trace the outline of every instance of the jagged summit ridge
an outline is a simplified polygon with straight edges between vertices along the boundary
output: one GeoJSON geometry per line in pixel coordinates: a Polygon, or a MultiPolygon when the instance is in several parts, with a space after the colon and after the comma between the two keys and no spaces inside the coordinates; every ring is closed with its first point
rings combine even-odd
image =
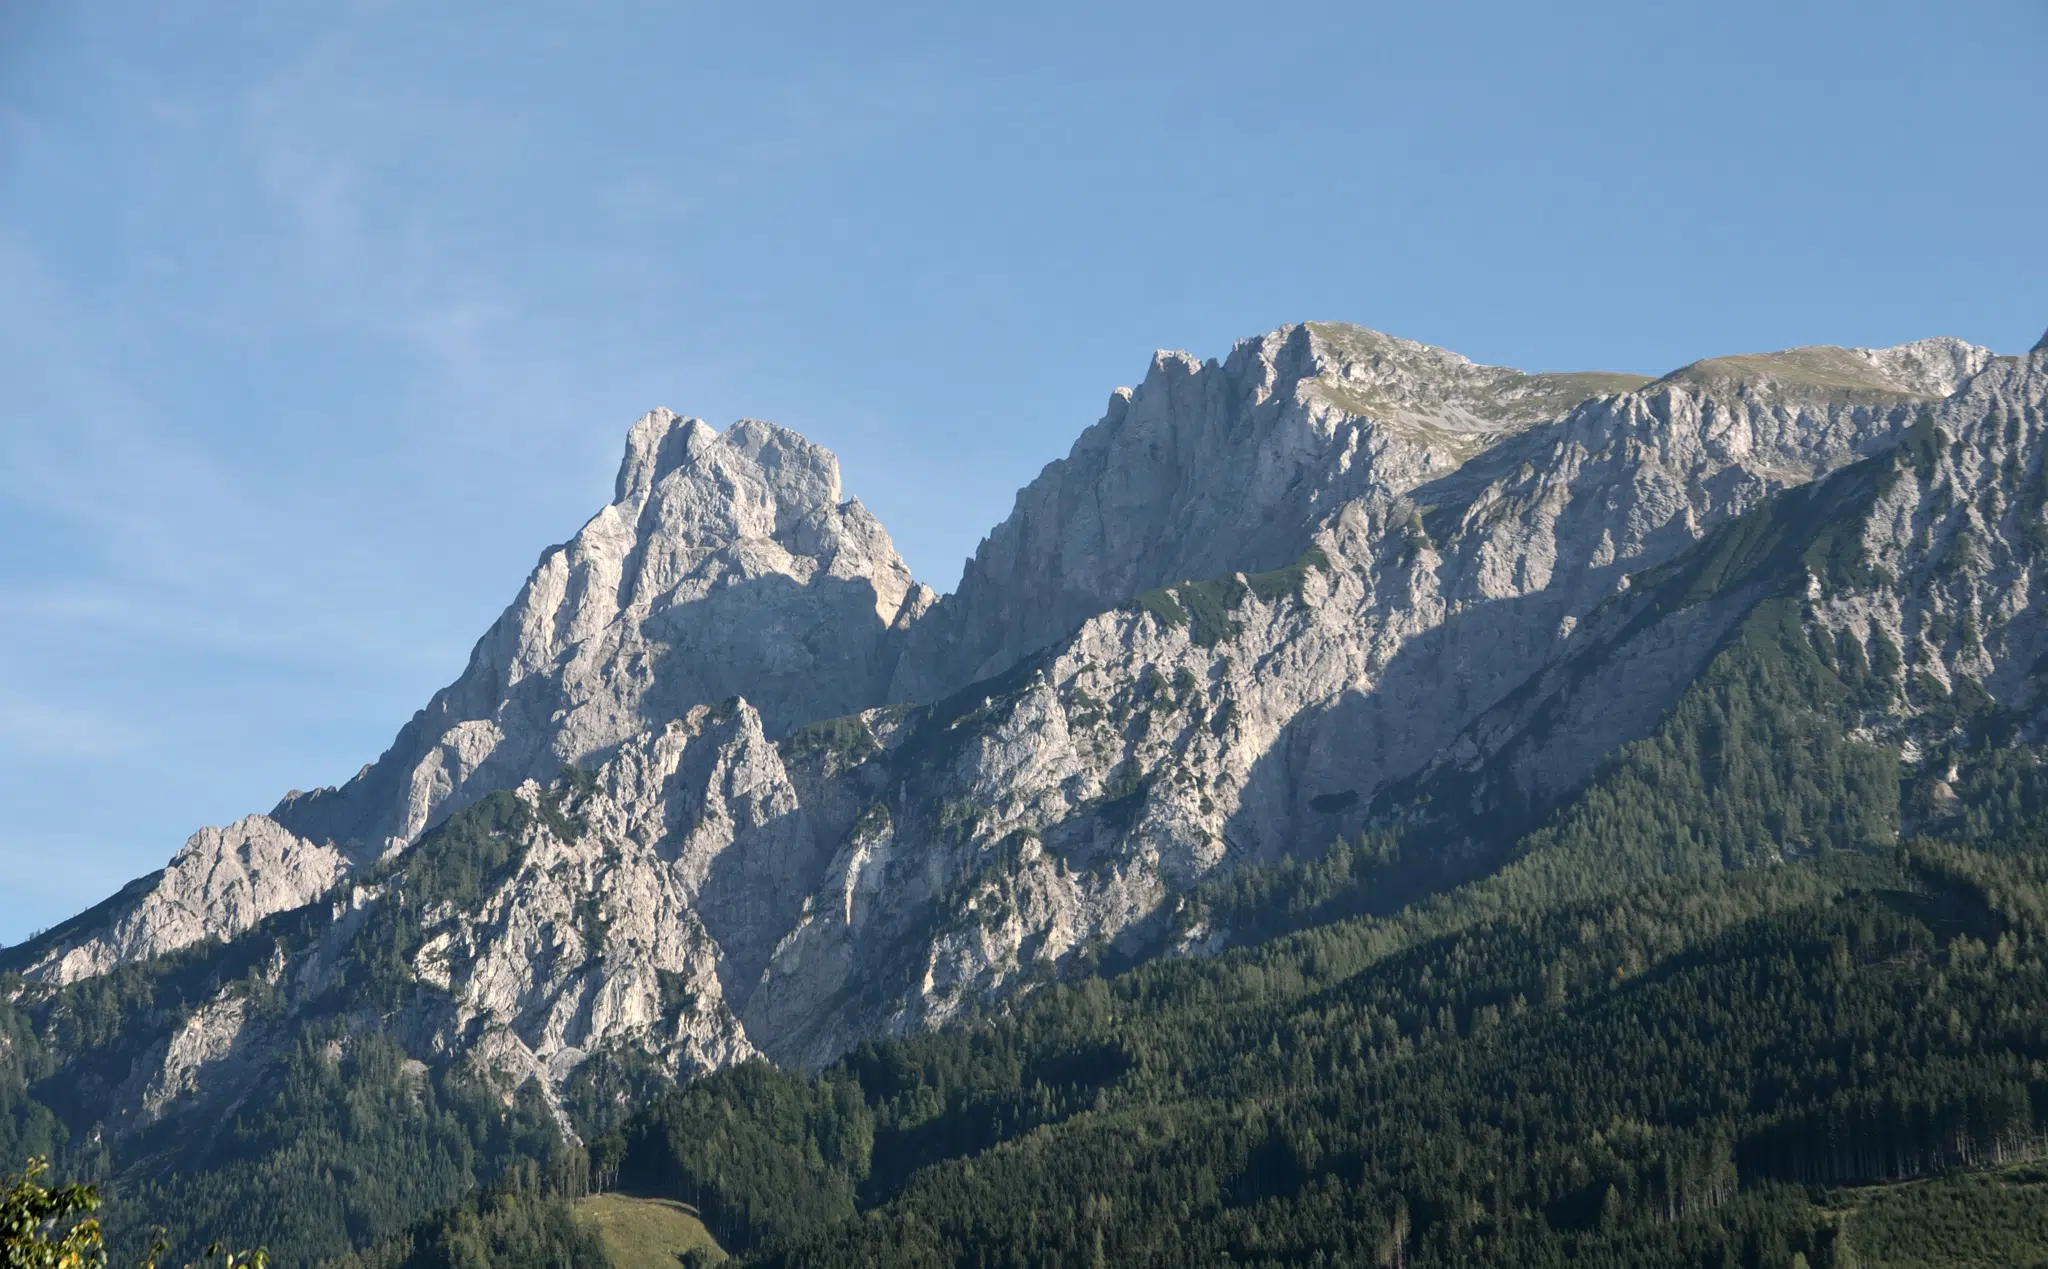
{"type": "Polygon", "coordinates": [[[403,729],[389,752],[346,787],[299,796],[186,849],[173,873],[33,950],[27,969],[60,980],[241,929],[397,859],[452,811],[505,789],[536,806],[565,761],[593,775],[582,836],[547,836],[486,912],[442,914],[448,940],[412,968],[460,1006],[432,1044],[460,1049],[472,1025],[495,1027],[494,1053],[556,1082],[587,1053],[622,1042],[660,1053],[673,1070],[705,1068],[751,1053],[820,1062],[862,1035],[941,1022],[980,995],[1010,990],[1094,940],[1155,951],[1177,896],[1220,867],[1321,845],[1570,643],[1573,628],[1625,583],[1771,495],[1896,444],[1917,413],[1992,360],[1960,341],[1718,359],[1657,380],[1618,374],[1527,374],[1359,328],[1311,323],[1243,342],[1221,363],[1168,352],[1025,491],[943,603],[913,581],[878,523],[843,491],[833,455],[785,428],[746,419],[723,431],[661,409],[632,425],[611,501],[567,543],[549,550],[458,677],[403,729]],[[668,1010],[661,975],[687,977],[697,1013],[668,1010]]]}
{"type": "Polygon", "coordinates": [[[335,793],[282,806],[277,817],[307,835],[365,844],[380,852],[401,847],[446,811],[488,789],[511,787],[606,750],[698,704],[743,695],[777,733],[823,709],[854,710],[878,700],[890,666],[887,635],[914,583],[884,530],[857,500],[843,500],[836,456],[777,425],[745,419],[721,434],[698,420],[657,409],[632,426],[615,496],[571,541],[546,553],[519,596],[479,642],[463,675],[430,703],[372,770],[335,793]]]}
{"type": "MultiPolygon", "coordinates": [[[[775,540],[800,556],[817,543],[802,536],[802,527],[858,503],[843,504],[837,456],[791,430],[762,420],[742,419],[721,434],[704,422],[659,408],[642,417],[630,428],[610,510],[622,517],[645,513],[652,503],[662,544],[684,552],[717,550],[739,541],[775,540]]],[[[901,588],[891,585],[884,603],[900,603],[901,588]]]]}
{"type": "Polygon", "coordinates": [[[109,925],[52,931],[32,962],[38,973],[67,979],[210,937],[229,937],[269,914],[309,903],[346,874],[405,847],[451,811],[493,791],[553,777],[565,763],[589,762],[703,704],[743,696],[774,735],[818,714],[846,713],[880,702],[893,666],[893,626],[929,603],[871,513],[842,492],[837,459],[830,451],[774,424],[744,419],[721,433],[699,420],[656,409],[632,425],[611,501],[568,542],[546,551],[514,601],[476,644],[464,673],[405,725],[386,754],[343,787],[289,795],[252,831],[213,848],[240,853],[241,865],[224,869],[182,854],[161,885],[107,914],[109,925]]]}
{"type": "Polygon", "coordinates": [[[1459,354],[1355,327],[1317,323],[1287,326],[1239,344],[1222,363],[1162,350],[1137,388],[1114,393],[1105,415],[1019,494],[1010,516],[990,533],[966,567],[961,584],[911,634],[891,695],[901,701],[942,695],[1074,632],[1080,622],[1140,591],[1174,581],[1283,567],[1309,548],[1315,524],[1336,508],[1374,489],[1395,494],[1454,469],[1476,450],[1543,419],[1559,417],[1585,397],[1642,383],[1632,376],[1530,376],[1506,368],[1478,366],[1459,354]]]}
{"type": "Polygon", "coordinates": [[[1537,373],[1477,364],[1457,353],[1350,325],[1306,322],[1240,342],[1222,363],[1162,350],[1137,388],[1115,392],[1103,417],[1017,496],[1014,509],[969,559],[959,587],[910,632],[890,695],[897,701],[931,699],[998,672],[1021,656],[1071,635],[1082,621],[1144,590],[1181,581],[1285,567],[1312,547],[1316,531],[1339,507],[1368,495],[1398,497],[1466,467],[1550,463],[1544,440],[1517,449],[1516,437],[1584,414],[1596,430],[1614,418],[1693,418],[1705,445],[1722,448],[1752,438],[1782,460],[1780,480],[1802,479],[1890,437],[1899,424],[1890,407],[1942,397],[1992,356],[1957,340],[1932,340],[1884,350],[1812,349],[1699,363],[1659,380],[1615,372],[1537,373]],[[1842,395],[1811,366],[1844,378],[1847,364],[1864,392],[1842,395]]]}

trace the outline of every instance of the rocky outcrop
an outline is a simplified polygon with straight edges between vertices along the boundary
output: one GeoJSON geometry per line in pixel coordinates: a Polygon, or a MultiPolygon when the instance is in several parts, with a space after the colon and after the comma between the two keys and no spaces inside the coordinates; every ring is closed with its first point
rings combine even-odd
{"type": "Polygon", "coordinates": [[[724,433],[661,411],[635,424],[612,504],[543,561],[456,680],[357,778],[190,845],[170,870],[29,957],[32,976],[60,981],[249,925],[343,886],[280,973],[296,1008],[310,1008],[382,929],[425,994],[401,1021],[409,1051],[527,1071],[556,1088],[592,1053],[625,1048],[686,1074],[762,1053],[781,1062],[822,1063],[863,1036],[928,1027],[1079,964],[1167,948],[1179,899],[1220,869],[1310,850],[1369,825],[1388,792],[1447,764],[1511,763],[1525,799],[1555,797],[1648,727],[1739,615],[1732,607],[1627,628],[1652,632],[1584,677],[1570,669],[1649,602],[1632,586],[1784,490],[1920,445],[1928,478],[1887,487],[1865,546],[1886,586],[1815,602],[1829,628],[1883,628],[1949,692],[1965,677],[2001,701],[2032,701],[2041,642],[2029,579],[2041,547],[2043,365],[1940,339],[1884,350],[1812,349],[1700,362],[1664,377],[1523,374],[1354,328],[1310,324],[1244,343],[1221,364],[1168,354],[1029,487],[943,601],[912,582],[878,525],[841,491],[831,455],[772,425],[742,422],[724,433]],[[425,888],[450,815],[494,795],[526,809],[489,829],[514,844],[507,867],[461,903],[425,888]],[[1567,742],[1534,746],[1521,703],[1549,691],[1546,674],[1582,693],[1567,742]],[[257,834],[239,874],[217,860],[257,834]]]}
{"type": "Polygon", "coordinates": [[[1533,375],[1474,364],[1454,353],[1348,326],[1308,323],[1242,343],[1222,363],[1161,351],[1138,388],[1117,390],[1104,417],[1018,496],[1016,508],[969,560],[959,588],[912,630],[892,693],[899,700],[932,700],[1072,634],[1085,619],[1146,589],[1178,581],[1283,567],[1306,551],[1318,523],[1347,502],[1373,491],[1398,493],[1449,471],[1494,440],[1564,412],[1586,396],[1638,386],[1642,377],[1622,375],[1533,375]]]}
{"type": "MultiPolygon", "coordinates": [[[[423,909],[409,967],[444,1002],[413,1021],[413,1040],[428,1052],[461,1052],[472,1036],[491,1034],[495,1060],[558,1082],[591,1052],[621,1043],[659,1056],[673,1074],[720,1068],[756,1052],[737,1016],[762,976],[777,936],[797,921],[824,868],[819,843],[756,710],[738,700],[722,707],[697,706],[653,732],[622,744],[590,774],[552,792],[530,781],[511,794],[527,812],[492,822],[513,837],[516,865],[477,904],[433,903],[423,909]]],[[[385,888],[368,900],[372,916],[417,894],[411,859],[400,859],[385,888]]],[[[428,868],[448,844],[432,836],[418,848],[428,868]]]]}
{"type": "Polygon", "coordinates": [[[123,894],[132,896],[101,920],[67,923],[28,947],[21,968],[34,977],[61,984],[96,975],[125,962],[152,958],[205,939],[230,939],[254,926],[265,916],[301,907],[320,898],[348,872],[352,862],[343,851],[296,836],[269,817],[254,814],[223,828],[206,828],[193,835],[164,870],[123,894]]]}
{"type": "MultiPolygon", "coordinates": [[[[1147,588],[1285,566],[1306,552],[1317,530],[1347,503],[1375,494],[1399,495],[1448,476],[1483,453],[1493,477],[1526,464],[1549,478],[1553,431],[1520,443],[1509,440],[1597,398],[1633,395],[1643,409],[1661,393],[1703,417],[1696,443],[1723,464],[1737,463],[1782,483],[1810,477],[1895,436],[1897,407],[1944,398],[1992,355],[1955,339],[1935,339],[1884,350],[1812,349],[1695,363],[1650,386],[1643,376],[1604,373],[1534,374],[1474,364],[1454,353],[1350,326],[1311,322],[1241,343],[1222,363],[1162,351],[1137,390],[1119,389],[1103,418],[1019,495],[1016,507],[969,561],[959,588],[912,630],[891,694],[900,701],[932,700],[1070,635],[1086,619],[1147,588]]],[[[1696,433],[1678,427],[1681,446],[1696,433]]]]}
{"type": "Polygon", "coordinates": [[[186,1101],[232,1081],[234,1075],[247,1075],[250,1063],[236,1061],[247,1056],[248,1047],[243,1041],[250,1011],[247,997],[228,995],[207,1004],[182,1021],[148,1058],[138,1065],[127,1086],[116,1095],[123,1128],[132,1129],[154,1123],[186,1101]]]}
{"type": "Polygon", "coordinates": [[[607,753],[699,704],[744,695],[776,734],[801,720],[878,703],[894,666],[891,630],[914,584],[886,534],[858,500],[842,499],[837,460],[830,452],[772,424],[743,420],[724,433],[663,410],[633,425],[613,498],[568,544],[547,550],[519,596],[477,645],[465,673],[404,728],[390,751],[345,787],[286,798],[273,815],[308,836],[380,854],[402,848],[448,812],[478,797],[607,753]]]}
{"type": "MultiPolygon", "coordinates": [[[[1804,637],[1856,692],[1847,709],[1851,739],[1896,753],[1908,769],[1966,734],[2038,743],[2048,732],[2048,626],[2036,601],[2048,536],[2048,357],[2040,350],[2026,358],[1986,358],[1951,398],[1923,414],[1898,444],[1726,529],[1675,568],[1651,571],[1577,629],[1568,650],[1467,727],[1396,800],[1442,807],[1460,800],[1556,802],[1623,740],[1645,734],[1761,604],[1773,599],[1793,602],[1804,637]]],[[[1930,787],[1954,796],[1938,776],[1930,787]]]]}
{"type": "Polygon", "coordinates": [[[1898,691],[1890,713],[1894,724],[1951,712],[1959,700],[1994,702],[2017,716],[2034,717],[2048,704],[2048,614],[2039,601],[2048,549],[2048,349],[2038,348],[2026,358],[1999,358],[1972,379],[1900,447],[1897,478],[1880,491],[1863,523],[1860,547],[1872,581],[1864,586],[1817,588],[1813,621],[1824,630],[1851,633],[1868,644],[1882,638],[1900,650],[1898,691]]]}

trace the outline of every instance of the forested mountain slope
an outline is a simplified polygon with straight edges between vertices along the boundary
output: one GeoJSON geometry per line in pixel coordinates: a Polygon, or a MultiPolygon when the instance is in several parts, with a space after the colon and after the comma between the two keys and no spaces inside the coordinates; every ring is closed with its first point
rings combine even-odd
{"type": "MultiPolygon", "coordinates": [[[[1842,1263],[1860,1235],[1839,1187],[1893,1182],[2037,1158],[2043,1127],[2042,963],[2028,918],[2042,892],[2000,855],[1927,847],[1893,858],[1852,857],[1619,887],[1594,900],[1506,912],[1448,902],[1427,915],[1329,928],[1207,965],[1177,964],[1048,994],[993,1028],[857,1051],[814,1085],[774,1095],[748,1085],[773,1073],[719,1076],[675,1094],[625,1127],[628,1182],[695,1194],[728,1238],[763,1264],[1074,1263],[1236,1263],[1595,1264],[1842,1263]],[[867,1154],[832,1153],[829,1143],[873,1134],[867,1154]]],[[[2021,1246],[2017,1264],[2048,1254],[2037,1240],[2021,1246]]]]}
{"type": "MultiPolygon", "coordinates": [[[[1413,902],[1435,862],[1428,818],[1335,848],[1320,862],[1252,869],[1200,891],[1192,914],[1280,937],[1211,959],[1162,960],[1119,977],[1048,988],[1008,1014],[929,1037],[863,1046],[809,1080],[753,1065],[699,1081],[621,1119],[598,1103],[586,1132],[620,1184],[690,1200],[750,1263],[783,1265],[1188,1264],[1744,1264],[2034,1264],[2048,1259],[2048,849],[2048,770],[2032,688],[2001,704],[1915,694],[1904,657],[1873,656],[1827,618],[1898,583],[1871,527],[1899,523],[1887,508],[1933,504],[1953,481],[1975,447],[2005,445],[2008,429],[1987,404],[1982,427],[1950,438],[1926,424],[1901,450],[1779,499],[1685,553],[1610,621],[1636,638],[1699,607],[1735,605],[1705,663],[1654,728],[1505,852],[1497,872],[1413,902]],[[1907,762],[1879,736],[1904,737],[1921,759],[1907,762]]],[[[403,1244],[418,1263],[437,1263],[440,1229],[429,1224],[403,1244]]],[[[2028,613],[2010,608],[2003,637],[2026,641],[2028,613]]]]}
{"type": "Polygon", "coordinates": [[[2048,537],[2048,352],[2004,359],[1953,341],[1705,361],[1661,379],[1522,375],[1356,329],[1307,325],[1246,343],[1224,364],[1167,358],[1031,488],[944,601],[915,586],[822,449],[764,423],[718,432],[663,412],[636,425],[613,504],[543,563],[454,684],[356,781],[196,838],[168,871],[17,950],[0,1020],[0,1156],[43,1152],[113,1188],[112,1229],[135,1238],[152,1220],[271,1245],[294,1264],[360,1251],[388,1261],[504,1236],[499,1258],[596,1255],[544,1196],[620,1179],[701,1206],[724,1245],[787,1262],[1061,1263],[1237,1259],[1587,1257],[1629,1264],[1833,1255],[1839,1220],[1775,1184],[1890,1179],[2032,1152],[2033,1044],[2034,896],[2047,636],[2033,589],[2048,537]],[[1874,1131],[1903,1163],[1811,1163],[1874,1131]],[[1868,1055],[1831,1038],[1852,1014],[1874,1038],[1868,1055]]]}

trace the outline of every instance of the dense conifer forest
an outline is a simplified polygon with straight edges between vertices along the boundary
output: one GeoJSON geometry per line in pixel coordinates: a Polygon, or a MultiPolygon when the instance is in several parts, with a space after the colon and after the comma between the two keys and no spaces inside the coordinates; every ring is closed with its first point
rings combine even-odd
{"type": "MultiPolygon", "coordinates": [[[[1172,962],[1046,989],[1011,1016],[936,1035],[866,1046],[813,1077],[753,1063],[668,1092],[644,1110],[588,1123],[600,1181],[694,1204],[724,1245],[763,1265],[1417,1264],[1812,1265],[1933,1262],[1968,1243],[1985,1264],[2048,1260],[2048,1192],[2034,1167],[2048,1139],[2048,842],[2026,837],[1968,845],[1928,842],[1733,871],[1679,873],[1520,919],[1474,897],[1399,916],[1326,925],[1215,960],[1172,962]]],[[[403,1264],[467,1264],[462,1248],[495,1237],[493,1263],[590,1263],[570,1224],[548,1222],[581,1177],[519,1188],[405,1236],[403,1264]]]]}

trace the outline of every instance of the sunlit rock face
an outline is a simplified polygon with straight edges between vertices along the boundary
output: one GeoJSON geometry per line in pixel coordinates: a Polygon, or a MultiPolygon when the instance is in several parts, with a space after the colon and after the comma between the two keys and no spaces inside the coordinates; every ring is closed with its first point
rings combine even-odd
{"type": "MultiPolygon", "coordinates": [[[[864,1037],[927,1028],[1085,962],[1198,950],[1228,938],[1176,920],[1191,889],[1243,863],[1313,851],[1370,825],[1388,791],[1448,767],[1495,764],[1525,802],[1561,795],[1660,717],[1737,612],[1713,607],[1656,624],[1594,674],[1563,675],[1590,641],[1615,640],[1633,583],[1779,492],[1897,449],[1917,425],[1945,438],[1925,477],[1891,484],[1857,524],[1887,583],[1815,599],[1813,622],[1913,642],[1969,624],[1977,639],[1946,638],[1928,664],[2029,708],[2042,637],[2030,587],[2045,531],[2025,492],[2042,462],[2048,351],[2010,359],[1949,339],[1878,350],[1820,348],[1701,361],[1668,375],[1524,374],[1353,327],[1310,323],[1242,343],[1221,363],[1166,353],[1026,489],[943,600],[913,581],[875,519],[843,493],[832,454],[773,424],[741,422],[724,431],[659,410],[632,426],[612,502],[541,562],[462,672],[357,779],[192,839],[167,870],[11,956],[34,979],[65,981],[305,912],[272,972],[281,992],[313,1010],[386,912],[419,924],[404,972],[424,994],[389,1025],[422,1060],[485,1062],[560,1086],[593,1054],[625,1050],[687,1075],[751,1056],[816,1065],[864,1037]],[[507,861],[466,904],[412,902],[444,821],[494,794],[517,802],[507,861]],[[1569,679],[1570,737],[1536,744],[1525,702],[1569,679]]],[[[223,1004],[145,1056],[130,1094],[137,1123],[243,1077],[277,1033],[223,1004]]]]}
{"type": "Polygon", "coordinates": [[[613,499],[567,544],[547,550],[518,597],[474,648],[468,668],[403,729],[390,751],[343,788],[289,799],[274,814],[303,833],[377,854],[400,849],[450,810],[490,790],[553,777],[564,764],[584,762],[678,717],[692,705],[745,696],[773,735],[821,713],[851,711],[880,701],[894,663],[890,630],[914,584],[885,532],[857,500],[843,499],[837,460],[830,452],[772,424],[744,420],[724,432],[663,410],[645,415],[630,431],[613,499]]]}

